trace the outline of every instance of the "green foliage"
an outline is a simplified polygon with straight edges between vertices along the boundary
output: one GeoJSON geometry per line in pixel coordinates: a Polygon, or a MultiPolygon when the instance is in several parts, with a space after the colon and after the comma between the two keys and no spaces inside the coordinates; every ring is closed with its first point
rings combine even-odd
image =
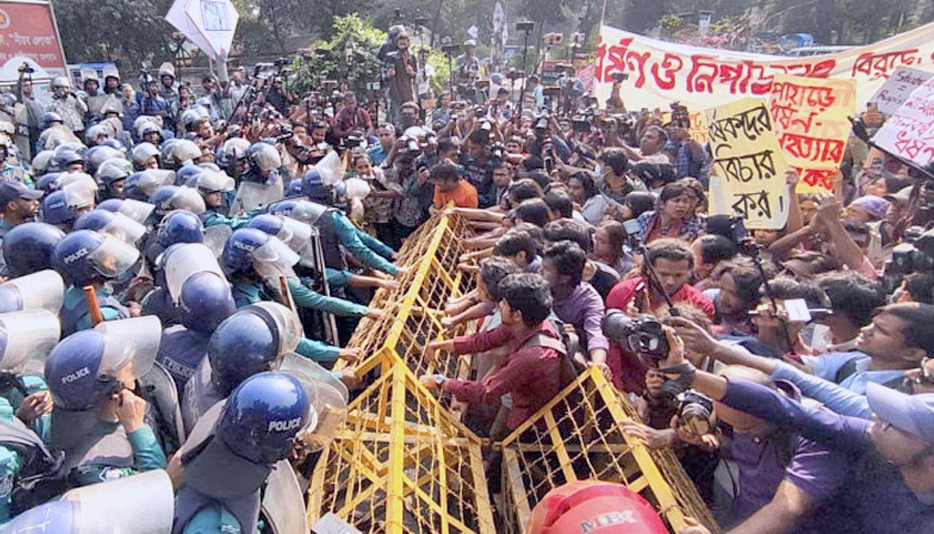
{"type": "Polygon", "coordinates": [[[358,93],[365,93],[368,88],[367,84],[379,79],[381,65],[376,55],[386,36],[384,32],[375,28],[356,14],[334,17],[332,25],[332,39],[317,44],[315,50],[327,51],[327,53],[313,53],[307,56],[298,56],[293,63],[293,75],[289,81],[289,89],[302,94],[317,89],[323,80],[335,80],[347,83],[351,90],[358,93]]]}
{"type": "Polygon", "coordinates": [[[169,35],[176,30],[163,19],[173,0],[60,0],[53,3],[67,61],[73,63],[126,59],[135,67],[145,60],[170,60],[169,35]]]}
{"type": "Polygon", "coordinates": [[[437,95],[444,91],[447,86],[450,79],[450,71],[447,56],[440,52],[433,50],[429,56],[428,63],[434,67],[434,77],[431,82],[431,89],[434,94],[437,95]]]}

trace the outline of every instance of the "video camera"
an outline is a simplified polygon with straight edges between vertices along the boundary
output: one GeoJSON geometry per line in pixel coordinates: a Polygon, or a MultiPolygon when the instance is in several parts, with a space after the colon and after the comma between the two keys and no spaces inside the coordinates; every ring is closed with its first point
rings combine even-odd
{"type": "Polygon", "coordinates": [[[416,157],[422,152],[417,139],[413,137],[406,135],[399,137],[404,146],[402,151],[402,155],[410,157],[416,157]]]}
{"type": "Polygon", "coordinates": [[[883,285],[887,293],[892,293],[902,282],[906,275],[914,273],[934,273],[934,229],[924,231],[921,227],[913,226],[906,229],[906,242],[897,245],[893,248],[891,259],[885,262],[882,279],[883,285]]]}
{"type": "Polygon", "coordinates": [[[32,74],[35,72],[35,69],[32,67],[26,62],[25,62],[17,69],[19,73],[32,74]]]}
{"type": "Polygon", "coordinates": [[[502,161],[504,158],[506,153],[506,149],[504,144],[500,142],[497,142],[490,146],[490,150],[491,158],[496,161],[502,161]]]}
{"type": "Polygon", "coordinates": [[[610,339],[616,342],[633,353],[649,367],[658,368],[659,362],[668,357],[669,345],[662,325],[653,315],[641,314],[634,318],[620,310],[610,309],[605,315],[602,322],[603,333],[610,339]]]}
{"type": "Polygon", "coordinates": [[[628,73],[618,72],[613,72],[610,76],[615,83],[620,83],[628,79],[629,78],[629,74],[628,73]]]}

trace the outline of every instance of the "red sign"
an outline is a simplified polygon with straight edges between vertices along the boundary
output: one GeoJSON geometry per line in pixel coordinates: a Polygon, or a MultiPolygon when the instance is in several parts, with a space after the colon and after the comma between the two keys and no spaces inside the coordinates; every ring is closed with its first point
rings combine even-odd
{"type": "Polygon", "coordinates": [[[17,56],[28,57],[44,69],[65,69],[65,60],[53,19],[50,4],[43,3],[0,2],[0,65],[6,64],[9,60],[17,56]]]}

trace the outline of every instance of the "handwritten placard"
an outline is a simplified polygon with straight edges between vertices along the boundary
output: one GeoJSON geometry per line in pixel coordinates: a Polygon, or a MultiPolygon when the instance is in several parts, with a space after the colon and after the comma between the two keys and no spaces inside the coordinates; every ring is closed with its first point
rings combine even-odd
{"type": "Polygon", "coordinates": [[[833,178],[840,166],[851,127],[847,118],[855,113],[856,82],[852,80],[823,80],[782,75],[775,77],[769,101],[769,107],[774,120],[779,143],[790,166],[799,172],[801,178],[796,192],[830,192],[833,188],[833,178]]]}
{"type": "Polygon", "coordinates": [[[934,161],[934,77],[916,89],[907,100],[883,126],[875,136],[873,140],[881,147],[895,154],[924,166],[934,161]]]}
{"type": "Polygon", "coordinates": [[[895,71],[870,100],[877,105],[879,111],[887,115],[893,115],[907,100],[912,92],[934,76],[934,73],[903,67],[895,71]]]}
{"type": "Polygon", "coordinates": [[[786,224],[788,213],[788,194],[784,176],[787,165],[778,141],[770,112],[765,102],[754,99],[745,99],[707,111],[708,136],[714,160],[712,166],[710,192],[710,214],[742,214],[745,218],[746,227],[752,229],[780,229],[786,224]]]}

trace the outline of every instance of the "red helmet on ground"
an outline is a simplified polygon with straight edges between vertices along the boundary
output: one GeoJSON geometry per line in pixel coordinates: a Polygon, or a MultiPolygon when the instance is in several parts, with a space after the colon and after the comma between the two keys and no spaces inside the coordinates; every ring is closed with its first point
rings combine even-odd
{"type": "Polygon", "coordinates": [[[643,498],[623,485],[595,480],[573,481],[550,491],[534,508],[527,534],[668,534],[668,529],[653,507],[643,498]]]}

